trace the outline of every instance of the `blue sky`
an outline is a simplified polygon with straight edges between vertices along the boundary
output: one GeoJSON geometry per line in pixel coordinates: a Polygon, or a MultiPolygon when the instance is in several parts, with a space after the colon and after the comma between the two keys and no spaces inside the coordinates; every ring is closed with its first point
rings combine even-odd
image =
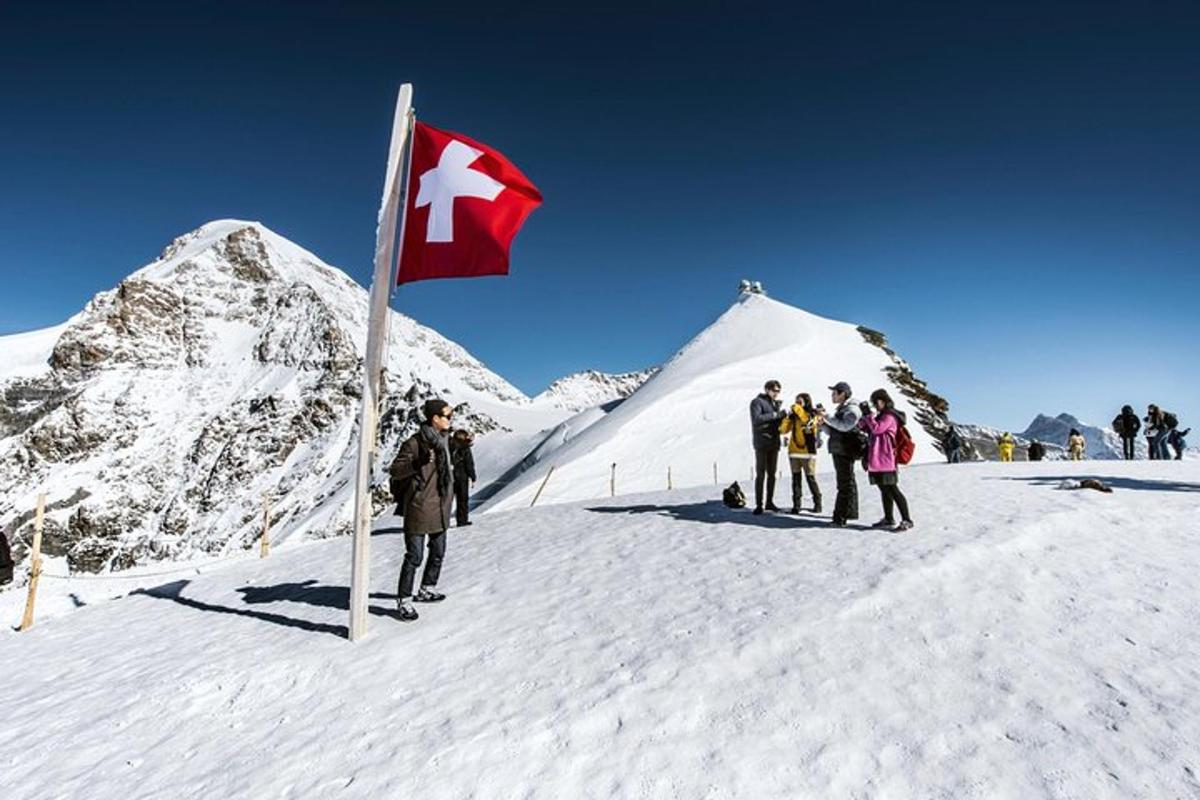
{"type": "Polygon", "coordinates": [[[1195,4],[649,3],[587,7],[290,3],[5,5],[0,22],[0,334],[55,324],[157,254],[170,238],[217,217],[258,219],[366,283],[394,93],[400,81],[414,82],[419,117],[499,147],[537,184],[547,199],[516,240],[511,277],[415,284],[400,291],[395,306],[458,341],[529,393],[567,372],[588,368],[622,371],[661,362],[729,305],[740,277],[759,278],[773,296],[817,313],[879,328],[964,420],[1022,429],[1035,413],[1067,411],[1104,423],[1121,403],[1159,402],[1187,420],[1200,412],[1195,358],[1200,219],[1200,7],[1195,4]]]}

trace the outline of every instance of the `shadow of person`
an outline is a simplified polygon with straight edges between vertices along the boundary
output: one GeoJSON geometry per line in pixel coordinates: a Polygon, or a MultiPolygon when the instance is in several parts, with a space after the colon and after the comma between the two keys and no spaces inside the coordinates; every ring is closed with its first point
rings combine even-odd
{"type": "Polygon", "coordinates": [[[667,506],[661,505],[599,506],[587,508],[589,512],[626,515],[655,514],[677,520],[713,524],[734,524],[782,530],[805,528],[824,528],[829,526],[829,520],[821,518],[767,513],[762,515],[754,515],[747,509],[731,509],[718,500],[667,506]]]}
{"type": "Polygon", "coordinates": [[[1092,474],[1084,475],[1041,476],[988,476],[988,480],[1022,481],[1037,486],[1049,486],[1053,488],[1065,481],[1076,482],[1087,479],[1098,480],[1115,489],[1121,489],[1172,492],[1200,492],[1200,484],[1168,480],[1139,479],[1120,476],[1104,476],[1092,474]]]}
{"type": "MultiPolygon", "coordinates": [[[[154,587],[135,590],[132,595],[144,595],[158,599],[168,600],[199,611],[245,617],[265,622],[312,632],[332,634],[344,638],[348,636],[348,626],[322,622],[271,612],[223,605],[184,596],[183,592],[191,581],[181,580],[154,587]]],[[[254,604],[288,601],[299,602],[315,606],[349,610],[349,588],[339,586],[320,586],[314,579],[305,582],[280,584],[273,586],[249,586],[238,589],[243,595],[243,603],[254,604]]],[[[396,610],[371,605],[368,612],[381,616],[395,616],[396,610]]],[[[374,593],[370,597],[382,599],[394,598],[394,595],[374,593]]]]}

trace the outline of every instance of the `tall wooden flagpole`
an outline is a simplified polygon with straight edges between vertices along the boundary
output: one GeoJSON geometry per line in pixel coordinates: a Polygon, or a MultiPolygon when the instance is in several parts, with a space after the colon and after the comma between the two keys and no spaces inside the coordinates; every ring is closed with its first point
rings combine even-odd
{"type": "Polygon", "coordinates": [[[376,447],[381,378],[388,328],[389,301],[393,285],[398,219],[402,231],[407,192],[413,117],[411,84],[403,84],[400,88],[394,116],[384,189],[378,216],[374,269],[369,304],[368,336],[365,360],[356,472],[353,547],[350,600],[349,639],[356,642],[367,634],[371,527],[372,519],[371,481],[376,447]]]}

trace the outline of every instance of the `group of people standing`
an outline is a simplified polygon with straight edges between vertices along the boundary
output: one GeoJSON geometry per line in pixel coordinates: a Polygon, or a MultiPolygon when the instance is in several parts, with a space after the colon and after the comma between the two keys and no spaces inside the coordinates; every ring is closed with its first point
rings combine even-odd
{"type": "Polygon", "coordinates": [[[898,486],[898,440],[912,441],[903,430],[906,420],[884,388],[870,395],[870,403],[854,403],[851,388],[844,380],[830,387],[833,410],[828,413],[821,404],[814,405],[808,392],[798,394],[789,409],[782,406],[780,381],[770,380],[750,404],[752,442],[755,455],[755,514],[780,511],[773,501],[783,437],[787,437],[787,451],[791,476],[792,514],[801,514],[805,484],[813,497],[812,513],[822,512],[822,495],[816,479],[817,454],[825,439],[834,467],[837,490],[830,523],[835,527],[845,527],[849,521],[858,519],[858,496],[854,464],[864,460],[871,484],[879,488],[885,516],[872,527],[904,531],[913,527],[907,500],[898,486]],[[894,518],[898,509],[900,520],[894,518]]]}
{"type": "Polygon", "coordinates": [[[1125,405],[1112,422],[1113,430],[1121,437],[1123,445],[1123,455],[1126,460],[1134,460],[1136,439],[1140,430],[1144,432],[1150,460],[1173,460],[1170,451],[1174,450],[1174,460],[1181,460],[1183,453],[1187,446],[1186,437],[1190,432],[1190,428],[1180,430],[1177,416],[1173,412],[1165,411],[1155,404],[1148,404],[1147,414],[1140,420],[1130,405],[1125,405]]]}

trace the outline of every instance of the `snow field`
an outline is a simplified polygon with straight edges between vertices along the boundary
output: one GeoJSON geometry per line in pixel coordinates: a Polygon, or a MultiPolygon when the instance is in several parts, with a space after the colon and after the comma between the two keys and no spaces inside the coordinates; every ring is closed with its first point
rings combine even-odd
{"type": "MultiPolygon", "coordinates": [[[[373,541],[371,636],[356,646],[345,641],[349,540],[314,542],[45,621],[29,633],[0,635],[0,667],[9,678],[0,756],[7,797],[643,797],[647,798],[946,797],[1196,797],[1200,746],[1200,548],[1193,527],[1200,491],[1197,462],[918,465],[902,475],[918,528],[905,535],[825,527],[825,519],[751,515],[721,507],[715,488],[690,489],[484,515],[467,531],[452,530],[441,586],[451,597],[408,626],[389,616],[403,540],[385,525],[373,541]],[[1088,476],[1109,479],[1115,494],[1055,490],[1059,480],[1088,476]]],[[[878,494],[861,480],[862,525],[878,518],[878,494]]],[[[832,504],[832,474],[825,459],[819,481],[832,504]]]]}

